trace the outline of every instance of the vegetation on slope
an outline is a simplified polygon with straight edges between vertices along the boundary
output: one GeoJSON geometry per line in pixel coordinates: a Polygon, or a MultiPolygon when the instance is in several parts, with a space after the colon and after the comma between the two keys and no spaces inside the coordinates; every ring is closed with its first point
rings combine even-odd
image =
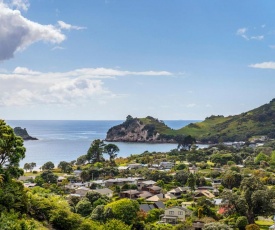
{"type": "Polygon", "coordinates": [[[120,125],[111,128],[107,134],[107,140],[112,141],[116,139],[116,141],[139,141],[134,138],[131,139],[127,138],[134,133],[141,132],[136,136],[138,136],[145,130],[147,136],[141,141],[153,141],[160,140],[160,142],[167,142],[175,141],[175,137],[181,135],[187,136],[190,135],[198,141],[205,143],[216,143],[230,141],[248,141],[250,138],[260,136],[266,136],[270,138],[275,138],[275,98],[269,103],[247,112],[237,115],[225,117],[221,115],[207,117],[204,121],[196,123],[192,123],[180,129],[174,130],[168,127],[164,122],[149,116],[145,118],[133,118],[129,115],[126,121],[120,125]],[[143,125],[141,130],[137,130],[136,127],[140,126],[143,125]],[[153,140],[148,137],[155,137],[153,140]]]}

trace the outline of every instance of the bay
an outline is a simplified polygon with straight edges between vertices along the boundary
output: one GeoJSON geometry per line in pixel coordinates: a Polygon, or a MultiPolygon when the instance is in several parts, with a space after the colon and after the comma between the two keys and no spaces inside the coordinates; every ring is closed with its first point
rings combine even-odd
{"type": "MultiPolygon", "coordinates": [[[[122,120],[9,120],[5,122],[13,128],[16,127],[26,128],[30,136],[38,138],[40,140],[32,141],[25,141],[24,145],[26,148],[26,156],[20,163],[21,168],[26,163],[35,162],[38,168],[48,161],[52,161],[57,166],[60,161],[70,161],[75,160],[80,156],[86,154],[93,140],[98,139],[105,139],[108,129],[123,122],[122,120]]],[[[160,144],[138,143],[134,143],[116,142],[115,144],[119,147],[120,151],[117,157],[126,157],[132,154],[139,154],[146,151],[153,152],[167,152],[177,147],[177,144],[160,144]]],[[[178,129],[192,123],[197,122],[197,120],[164,120],[165,124],[174,129],[178,129]]]]}

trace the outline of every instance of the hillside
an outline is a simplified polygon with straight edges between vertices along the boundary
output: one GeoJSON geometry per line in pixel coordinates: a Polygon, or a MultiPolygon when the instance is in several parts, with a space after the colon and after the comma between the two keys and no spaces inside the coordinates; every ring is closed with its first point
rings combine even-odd
{"type": "Polygon", "coordinates": [[[225,117],[220,115],[207,117],[204,121],[196,123],[192,123],[178,130],[173,130],[157,119],[151,117],[141,118],[135,118],[131,121],[126,120],[123,124],[113,127],[108,131],[106,141],[127,141],[131,142],[135,141],[140,142],[174,142],[173,138],[177,135],[190,135],[194,137],[199,141],[203,143],[215,143],[229,141],[246,141],[255,136],[267,136],[270,138],[275,138],[275,98],[269,103],[261,106],[257,108],[241,114],[232,116],[225,117]]]}

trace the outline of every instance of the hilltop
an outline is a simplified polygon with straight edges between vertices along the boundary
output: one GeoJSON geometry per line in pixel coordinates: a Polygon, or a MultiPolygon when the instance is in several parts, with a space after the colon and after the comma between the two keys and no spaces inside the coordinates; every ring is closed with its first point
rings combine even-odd
{"type": "Polygon", "coordinates": [[[174,137],[178,135],[190,135],[194,137],[199,141],[203,143],[214,143],[230,141],[247,141],[254,137],[261,136],[266,136],[270,138],[275,138],[275,99],[274,99],[268,103],[247,112],[242,113],[238,115],[230,116],[225,117],[221,115],[207,117],[204,121],[190,124],[177,130],[174,130],[167,126],[164,122],[149,116],[145,118],[132,118],[131,116],[123,123],[110,129],[107,134],[106,141],[146,142],[175,142],[174,137]]]}

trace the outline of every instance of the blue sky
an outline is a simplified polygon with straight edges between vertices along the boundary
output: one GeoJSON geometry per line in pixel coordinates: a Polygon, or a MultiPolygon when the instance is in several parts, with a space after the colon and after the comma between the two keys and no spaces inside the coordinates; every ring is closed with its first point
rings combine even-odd
{"type": "Polygon", "coordinates": [[[173,0],[81,0],[77,1],[45,0],[0,0],[0,117],[7,120],[12,119],[85,119],[90,120],[123,119],[129,114],[135,117],[153,116],[160,119],[202,119],[211,115],[233,115],[250,110],[268,102],[274,98],[275,74],[275,2],[255,0],[239,1],[173,0]]]}

